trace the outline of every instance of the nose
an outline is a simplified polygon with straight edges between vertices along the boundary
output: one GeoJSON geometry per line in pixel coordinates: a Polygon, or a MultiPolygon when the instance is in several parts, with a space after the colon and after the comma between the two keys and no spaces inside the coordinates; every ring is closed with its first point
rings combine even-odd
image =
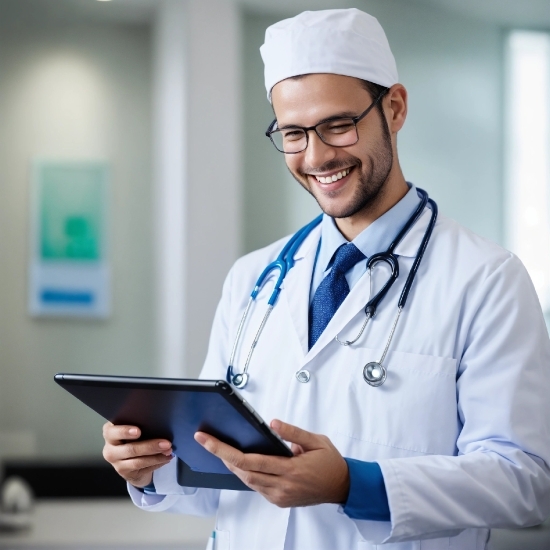
{"type": "Polygon", "coordinates": [[[335,148],[323,142],[316,133],[312,129],[309,133],[309,140],[304,159],[308,166],[313,168],[321,166],[328,161],[333,159],[337,155],[335,148]]]}

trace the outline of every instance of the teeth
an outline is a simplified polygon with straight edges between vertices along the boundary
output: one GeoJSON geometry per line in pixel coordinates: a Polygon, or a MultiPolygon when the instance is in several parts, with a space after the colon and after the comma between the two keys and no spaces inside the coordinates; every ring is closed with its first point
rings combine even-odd
{"type": "Polygon", "coordinates": [[[331,183],[339,180],[348,175],[351,169],[352,168],[349,168],[334,175],[325,177],[320,177],[316,176],[316,179],[321,183],[331,183]]]}

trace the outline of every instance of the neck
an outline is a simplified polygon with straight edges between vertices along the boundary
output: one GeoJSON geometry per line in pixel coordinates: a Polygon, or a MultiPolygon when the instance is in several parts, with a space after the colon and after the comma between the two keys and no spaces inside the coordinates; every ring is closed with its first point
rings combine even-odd
{"type": "Polygon", "coordinates": [[[339,230],[346,239],[350,242],[365,229],[377,219],[389,210],[403,198],[409,190],[408,186],[400,168],[397,167],[396,173],[391,172],[384,186],[374,201],[352,216],[345,218],[334,219],[339,230]]]}

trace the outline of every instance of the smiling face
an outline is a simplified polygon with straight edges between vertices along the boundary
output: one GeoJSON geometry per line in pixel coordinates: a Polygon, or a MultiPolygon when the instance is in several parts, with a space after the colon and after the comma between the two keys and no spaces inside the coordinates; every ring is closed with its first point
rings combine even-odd
{"type": "MultiPolygon", "coordinates": [[[[306,150],[300,153],[284,155],[287,166],[294,177],[317,201],[324,212],[335,218],[342,231],[342,225],[338,219],[352,224],[362,219],[361,226],[365,226],[394,204],[408,190],[395,159],[395,140],[391,138],[395,129],[393,121],[394,114],[390,106],[390,124],[377,108],[372,109],[357,125],[359,140],[352,146],[336,147],[325,144],[314,131],[309,131],[309,143],[306,150]],[[400,197],[386,208],[382,205],[396,196],[395,189],[387,189],[392,179],[401,183],[400,197]]],[[[350,77],[331,74],[313,74],[281,81],[272,89],[272,100],[279,128],[291,125],[306,127],[312,126],[327,118],[338,116],[358,116],[374,101],[360,80],[350,77]]],[[[391,106],[393,99],[384,97],[382,101],[391,106]]]]}

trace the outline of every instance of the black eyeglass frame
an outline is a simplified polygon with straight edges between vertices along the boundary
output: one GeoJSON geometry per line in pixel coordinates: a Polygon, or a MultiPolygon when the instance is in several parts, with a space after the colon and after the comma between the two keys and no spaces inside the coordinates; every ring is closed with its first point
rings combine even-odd
{"type": "Polygon", "coordinates": [[[297,154],[306,150],[309,144],[309,133],[312,129],[324,143],[332,147],[346,147],[354,145],[359,141],[359,135],[357,131],[357,123],[361,121],[379,102],[388,92],[390,88],[385,88],[371,104],[368,108],[356,117],[341,116],[337,116],[326,119],[313,126],[307,127],[302,127],[293,125],[280,129],[273,129],[277,122],[276,117],[271,123],[265,133],[266,136],[270,139],[277,151],[278,151],[284,154],[297,154]],[[355,142],[345,145],[334,145],[327,143],[317,129],[319,126],[339,120],[351,120],[354,125],[357,138],[355,142]],[[303,149],[299,150],[299,151],[287,152],[278,148],[272,137],[272,134],[289,129],[296,129],[303,130],[306,137],[306,143],[303,149]]]}

